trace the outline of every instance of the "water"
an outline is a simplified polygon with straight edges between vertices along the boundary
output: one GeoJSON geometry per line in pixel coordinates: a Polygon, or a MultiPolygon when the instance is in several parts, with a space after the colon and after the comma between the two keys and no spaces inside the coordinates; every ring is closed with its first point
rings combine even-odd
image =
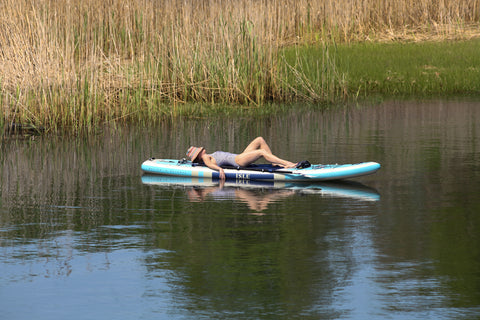
{"type": "Polygon", "coordinates": [[[387,102],[379,106],[322,111],[304,110],[298,113],[263,119],[234,119],[167,122],[151,130],[135,128],[110,131],[88,139],[27,139],[3,142],[1,147],[0,248],[0,299],[1,319],[403,319],[480,319],[480,104],[474,101],[407,102],[387,102]],[[222,189],[207,181],[187,181],[142,175],[139,168],[142,161],[150,157],[180,158],[191,144],[201,145],[212,151],[220,148],[239,152],[251,138],[262,135],[278,155],[293,161],[306,159],[318,163],[378,161],[383,167],[377,174],[359,179],[355,182],[287,187],[225,185],[222,189]]]}

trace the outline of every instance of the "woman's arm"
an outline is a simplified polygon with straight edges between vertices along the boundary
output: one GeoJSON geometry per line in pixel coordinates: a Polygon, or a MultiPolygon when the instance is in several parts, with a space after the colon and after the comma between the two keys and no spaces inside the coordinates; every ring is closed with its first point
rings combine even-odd
{"type": "Polygon", "coordinates": [[[217,164],[214,158],[207,154],[205,154],[202,158],[203,161],[206,166],[214,170],[219,171],[221,181],[225,179],[225,174],[223,168],[222,168],[219,166],[217,164]]]}

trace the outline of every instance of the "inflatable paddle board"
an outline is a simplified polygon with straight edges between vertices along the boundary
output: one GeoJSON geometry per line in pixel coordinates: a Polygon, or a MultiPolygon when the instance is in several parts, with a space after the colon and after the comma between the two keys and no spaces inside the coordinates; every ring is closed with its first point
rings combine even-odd
{"type": "MultiPolygon", "coordinates": [[[[365,162],[354,164],[344,164],[312,165],[307,168],[284,168],[267,164],[253,164],[247,167],[233,168],[235,167],[224,168],[226,179],[243,180],[276,181],[326,181],[348,179],[372,174],[380,169],[380,164],[375,162],[365,162]]],[[[141,168],[145,173],[171,176],[190,177],[218,179],[219,175],[218,171],[213,170],[205,166],[184,159],[180,160],[168,159],[156,159],[152,158],[142,163],[141,168]]]]}

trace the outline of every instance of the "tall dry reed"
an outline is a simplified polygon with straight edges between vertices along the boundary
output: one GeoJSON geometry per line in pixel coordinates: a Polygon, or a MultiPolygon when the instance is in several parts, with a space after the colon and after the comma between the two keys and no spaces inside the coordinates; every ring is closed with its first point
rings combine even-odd
{"type": "MultiPolygon", "coordinates": [[[[278,48],[292,43],[329,40],[342,41],[384,36],[395,38],[416,30],[444,34],[459,34],[479,21],[480,0],[316,0],[207,0],[203,1],[191,0],[3,0],[0,6],[0,105],[3,110],[0,125],[17,121],[45,125],[54,130],[60,128],[75,130],[118,119],[158,118],[176,112],[177,106],[189,101],[260,104],[266,100],[287,100],[305,95],[285,83],[292,76],[285,74],[290,68],[279,68],[278,48]]],[[[330,88],[335,79],[325,80],[329,87],[315,86],[315,91],[337,92],[342,90],[330,88]]],[[[323,92],[314,92],[314,96],[331,98],[323,92]]],[[[293,70],[294,78],[301,79],[300,70],[293,70]]],[[[319,71],[330,67],[322,64],[319,71]]]]}

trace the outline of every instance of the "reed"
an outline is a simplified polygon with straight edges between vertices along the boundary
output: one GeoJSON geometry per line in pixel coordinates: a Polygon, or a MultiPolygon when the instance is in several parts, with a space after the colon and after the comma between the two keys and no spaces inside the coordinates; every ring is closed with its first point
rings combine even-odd
{"type": "Polygon", "coordinates": [[[267,101],[286,101],[299,100],[328,101],[344,94],[344,76],[337,71],[329,46],[324,45],[320,56],[313,63],[317,75],[312,82],[303,74],[308,66],[300,59],[287,65],[279,49],[292,44],[317,42],[324,43],[383,38],[394,39],[423,34],[439,35],[443,38],[476,36],[478,32],[480,0],[422,1],[404,0],[395,1],[377,0],[272,0],[266,1],[244,0],[154,0],[74,0],[70,1],[40,0],[4,0],[0,6],[0,100],[3,111],[1,125],[17,122],[46,126],[50,130],[77,131],[94,128],[105,122],[127,121],[177,116],[181,105],[192,102],[261,106],[267,101]]]}

